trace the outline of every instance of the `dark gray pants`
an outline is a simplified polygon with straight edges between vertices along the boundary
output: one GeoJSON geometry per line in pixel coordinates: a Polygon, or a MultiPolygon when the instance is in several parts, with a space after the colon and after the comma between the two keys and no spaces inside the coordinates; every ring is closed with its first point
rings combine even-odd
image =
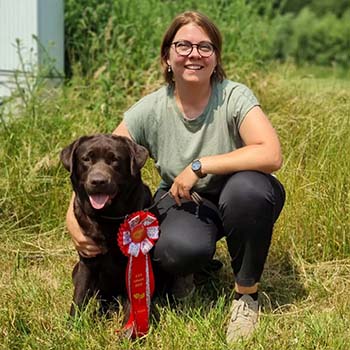
{"type": "MultiPolygon", "coordinates": [[[[183,201],[182,206],[178,207],[169,195],[158,204],[161,234],[153,252],[153,259],[161,270],[174,274],[184,275],[200,271],[212,258],[215,252],[217,241],[225,235],[230,256],[236,283],[243,286],[251,286],[259,281],[264,267],[271,241],[273,226],[281,211],[285,200],[285,191],[280,182],[273,176],[254,171],[242,171],[229,176],[218,196],[206,196],[200,193],[204,199],[204,203],[198,207],[194,202],[183,201]]],[[[155,195],[155,200],[159,199],[166,191],[159,189],[155,195]]]]}

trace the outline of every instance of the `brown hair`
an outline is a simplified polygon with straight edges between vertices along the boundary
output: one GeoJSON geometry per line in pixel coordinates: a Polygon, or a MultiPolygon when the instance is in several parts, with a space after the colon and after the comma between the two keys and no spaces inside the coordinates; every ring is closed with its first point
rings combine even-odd
{"type": "Polygon", "coordinates": [[[178,30],[185,25],[193,23],[202,28],[209,37],[215,48],[215,52],[217,60],[217,65],[214,72],[211,77],[211,82],[218,81],[222,81],[226,76],[226,75],[222,66],[221,56],[222,44],[222,37],[220,31],[210,19],[202,13],[194,11],[187,11],[175,17],[165,33],[162,42],[160,56],[164,79],[169,85],[173,86],[174,84],[172,71],[168,72],[168,66],[167,61],[171,44],[178,30]]]}

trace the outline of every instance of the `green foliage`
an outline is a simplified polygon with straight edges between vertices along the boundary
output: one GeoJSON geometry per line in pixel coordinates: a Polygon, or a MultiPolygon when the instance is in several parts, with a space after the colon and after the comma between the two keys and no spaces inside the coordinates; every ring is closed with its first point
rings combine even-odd
{"type": "Polygon", "coordinates": [[[333,14],[338,17],[342,17],[345,12],[350,9],[350,4],[348,0],[277,0],[274,2],[278,3],[279,7],[284,14],[289,12],[297,14],[307,7],[319,17],[329,14],[333,14]]]}
{"type": "Polygon", "coordinates": [[[159,63],[159,49],[163,34],[173,17],[180,12],[191,9],[202,11],[210,16],[218,25],[223,32],[224,40],[224,53],[232,61],[237,63],[262,62],[269,54],[269,20],[267,16],[263,17],[259,16],[257,7],[252,4],[247,4],[244,0],[205,2],[200,3],[188,0],[177,2],[169,0],[160,2],[155,0],[148,1],[124,0],[102,2],[93,0],[87,2],[72,0],[66,2],[66,49],[73,71],[77,71],[87,75],[102,74],[109,82],[116,81],[127,89],[139,88],[138,83],[144,81],[144,72],[159,63]]]}
{"type": "Polygon", "coordinates": [[[110,0],[102,2],[95,0],[83,1],[67,0],[65,6],[65,40],[68,75],[81,74],[98,79],[105,90],[114,93],[115,85],[122,86],[127,97],[134,89],[140,93],[146,76],[144,71],[151,71],[160,78],[159,63],[159,49],[163,33],[174,16],[183,11],[191,9],[198,10],[209,15],[219,27],[224,37],[224,61],[234,63],[238,66],[261,66],[274,59],[286,60],[292,57],[298,64],[311,63],[325,65],[339,65],[345,67],[349,67],[350,10],[345,13],[346,7],[343,2],[338,2],[342,16],[332,10],[335,3],[309,1],[302,4],[293,3],[299,9],[293,13],[280,14],[280,10],[285,11],[291,3],[249,0],[202,2],[198,3],[190,0],[175,1],[167,0],[162,1],[110,0]],[[330,9],[322,11],[317,8],[330,9]]]}
{"type": "Polygon", "coordinates": [[[289,57],[294,58],[297,64],[312,63],[325,66],[329,66],[336,65],[348,68],[350,60],[350,11],[346,12],[340,19],[330,12],[322,17],[317,17],[316,14],[306,7],[295,17],[289,14],[284,16],[277,21],[278,25],[276,28],[277,32],[275,46],[276,49],[275,56],[285,59],[289,57]]]}
{"type": "Polygon", "coordinates": [[[349,193],[350,185],[347,174],[348,157],[344,151],[350,144],[350,138],[348,132],[350,125],[350,121],[348,117],[349,84],[344,80],[337,81],[328,77],[315,79],[313,74],[305,75],[302,81],[299,76],[293,76],[293,71],[286,71],[283,78],[277,76],[278,82],[270,81],[268,92],[263,88],[260,92],[267,109],[273,111],[271,117],[282,140],[284,157],[284,165],[280,176],[285,180],[287,191],[287,204],[288,220],[282,224],[282,230],[289,233],[290,239],[285,248],[296,246],[303,259],[308,255],[312,262],[322,259],[333,259],[332,252],[336,251],[343,257],[349,256],[350,248],[350,238],[347,233],[344,223],[349,221],[349,210],[350,200],[349,193]]]}

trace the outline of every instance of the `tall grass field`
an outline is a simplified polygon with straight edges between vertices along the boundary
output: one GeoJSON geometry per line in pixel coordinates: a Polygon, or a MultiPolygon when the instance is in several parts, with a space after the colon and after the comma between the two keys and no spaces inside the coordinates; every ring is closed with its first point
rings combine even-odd
{"type": "MultiPolygon", "coordinates": [[[[268,12],[263,17],[242,1],[202,2],[200,6],[191,1],[118,1],[113,11],[101,2],[92,0],[83,8],[82,2],[70,0],[66,2],[66,22],[76,24],[67,28],[69,48],[70,75],[63,85],[54,89],[39,83],[24,96],[20,92],[0,108],[0,349],[149,350],[221,350],[226,349],[245,350],[350,350],[350,176],[350,84],[348,72],[341,68],[297,67],[292,63],[278,63],[259,60],[270,47],[264,29],[272,18],[268,12]],[[121,327],[122,314],[118,313],[109,318],[95,316],[96,304],[92,301],[86,310],[73,321],[68,316],[73,290],[71,271],[78,257],[65,226],[65,215],[71,195],[71,187],[68,173],[59,162],[59,151],[80,135],[112,131],[121,119],[124,111],[141,97],[162,85],[158,55],[162,32],[175,14],[184,9],[200,9],[211,16],[222,30],[224,38],[224,61],[228,77],[246,84],[253,89],[280,136],[285,163],[277,175],[285,187],[287,195],[285,207],[275,227],[271,249],[260,285],[262,310],[259,327],[253,337],[228,346],[225,337],[234,283],[225,241],[218,242],[216,255],[225,265],[187,300],[174,305],[164,300],[157,300],[158,320],[152,319],[149,336],[133,341],[124,339],[115,331],[121,327]]],[[[144,181],[155,191],[159,178],[150,160],[143,170],[144,181]]]]}

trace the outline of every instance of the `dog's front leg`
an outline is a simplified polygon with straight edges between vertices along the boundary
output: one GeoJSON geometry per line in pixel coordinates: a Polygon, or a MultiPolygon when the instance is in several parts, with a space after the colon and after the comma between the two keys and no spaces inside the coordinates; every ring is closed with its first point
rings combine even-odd
{"type": "Polygon", "coordinates": [[[71,306],[70,315],[74,317],[77,313],[78,310],[82,310],[83,308],[88,302],[98,291],[96,290],[98,275],[98,271],[96,258],[84,258],[80,257],[80,260],[75,266],[72,273],[74,288],[73,302],[71,306]]]}

